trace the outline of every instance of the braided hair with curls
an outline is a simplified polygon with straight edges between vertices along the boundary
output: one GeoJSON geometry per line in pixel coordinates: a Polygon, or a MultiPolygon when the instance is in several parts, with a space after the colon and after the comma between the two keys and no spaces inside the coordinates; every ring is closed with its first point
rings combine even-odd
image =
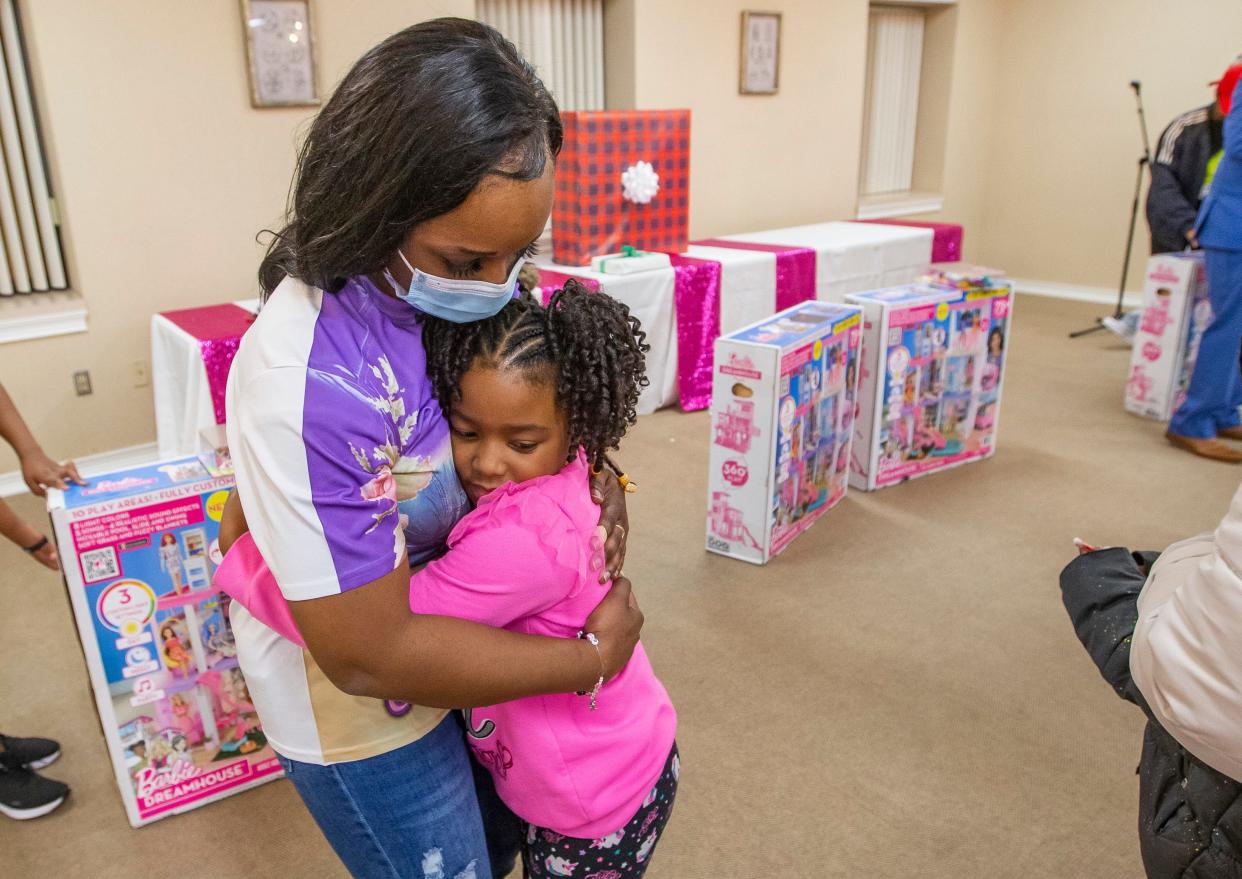
{"type": "Polygon", "coordinates": [[[636,405],[641,389],[649,383],[645,374],[646,334],[627,306],[602,293],[594,293],[573,279],[553,294],[546,308],[527,292],[512,300],[495,317],[462,325],[425,315],[423,337],[433,392],[447,415],[461,398],[460,379],[476,364],[485,368],[540,373],[535,379],[549,382],[555,390],[556,405],[565,414],[571,458],[580,446],[595,469],[604,467],[607,452],[617,448],[626,431],[636,420],[636,405]]]}

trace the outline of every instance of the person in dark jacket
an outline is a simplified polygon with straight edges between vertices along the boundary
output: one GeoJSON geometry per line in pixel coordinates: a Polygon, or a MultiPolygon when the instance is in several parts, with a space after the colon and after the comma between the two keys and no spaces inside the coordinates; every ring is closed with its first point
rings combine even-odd
{"type": "Polygon", "coordinates": [[[1150,184],[1146,202],[1146,215],[1150,231],[1151,254],[1181,251],[1198,245],[1194,233],[1195,222],[1209,179],[1209,163],[1222,149],[1223,116],[1218,99],[1211,104],[1181,114],[1161,133],[1150,167],[1150,184]]]}
{"type": "Polygon", "coordinates": [[[1131,674],[1131,650],[1140,615],[1139,598],[1158,553],[1133,553],[1121,547],[1084,553],[1063,570],[1061,577],[1062,598],[1078,636],[1102,675],[1117,695],[1137,705],[1147,716],[1139,766],[1139,836],[1141,856],[1148,879],[1237,879],[1242,876],[1242,784],[1197,758],[1166,730],[1131,674]]]}

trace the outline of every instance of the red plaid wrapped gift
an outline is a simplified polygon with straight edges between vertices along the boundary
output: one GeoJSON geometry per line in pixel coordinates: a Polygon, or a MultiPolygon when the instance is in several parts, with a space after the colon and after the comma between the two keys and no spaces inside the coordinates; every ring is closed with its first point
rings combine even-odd
{"type": "Polygon", "coordinates": [[[567,112],[562,115],[566,137],[557,164],[556,194],[553,211],[553,258],[560,265],[586,265],[593,256],[620,251],[621,245],[631,245],[641,250],[683,252],[687,243],[689,177],[690,110],[636,111],[567,112]],[[658,189],[648,170],[638,164],[648,162],[658,179],[658,189]],[[628,185],[621,180],[628,170],[630,176],[628,185]]]}

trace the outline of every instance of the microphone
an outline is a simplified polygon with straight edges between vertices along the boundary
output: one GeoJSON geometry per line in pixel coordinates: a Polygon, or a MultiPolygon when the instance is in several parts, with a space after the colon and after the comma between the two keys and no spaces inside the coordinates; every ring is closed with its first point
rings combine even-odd
{"type": "Polygon", "coordinates": [[[1129,84],[1132,89],[1137,93],[1141,90],[1141,81],[1136,79],[1131,80],[1129,84]]]}

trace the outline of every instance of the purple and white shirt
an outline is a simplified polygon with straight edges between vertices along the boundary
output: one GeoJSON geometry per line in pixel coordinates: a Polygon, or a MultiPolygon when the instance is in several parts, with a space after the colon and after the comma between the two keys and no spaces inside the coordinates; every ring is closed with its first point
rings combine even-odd
{"type": "MultiPolygon", "coordinates": [[[[277,287],[244,337],[231,369],[227,394],[227,435],[250,532],[286,599],[297,602],[337,594],[374,581],[400,566],[427,561],[442,550],[446,537],[469,507],[453,469],[447,422],[430,389],[418,312],[358,277],[331,295],[288,277],[277,287]]],[[[277,752],[296,760],[323,764],[370,757],[415,741],[443,718],[443,710],[417,707],[397,718],[381,701],[348,696],[331,685],[308,653],[235,606],[233,621],[242,669],[269,738],[277,752]]]]}

